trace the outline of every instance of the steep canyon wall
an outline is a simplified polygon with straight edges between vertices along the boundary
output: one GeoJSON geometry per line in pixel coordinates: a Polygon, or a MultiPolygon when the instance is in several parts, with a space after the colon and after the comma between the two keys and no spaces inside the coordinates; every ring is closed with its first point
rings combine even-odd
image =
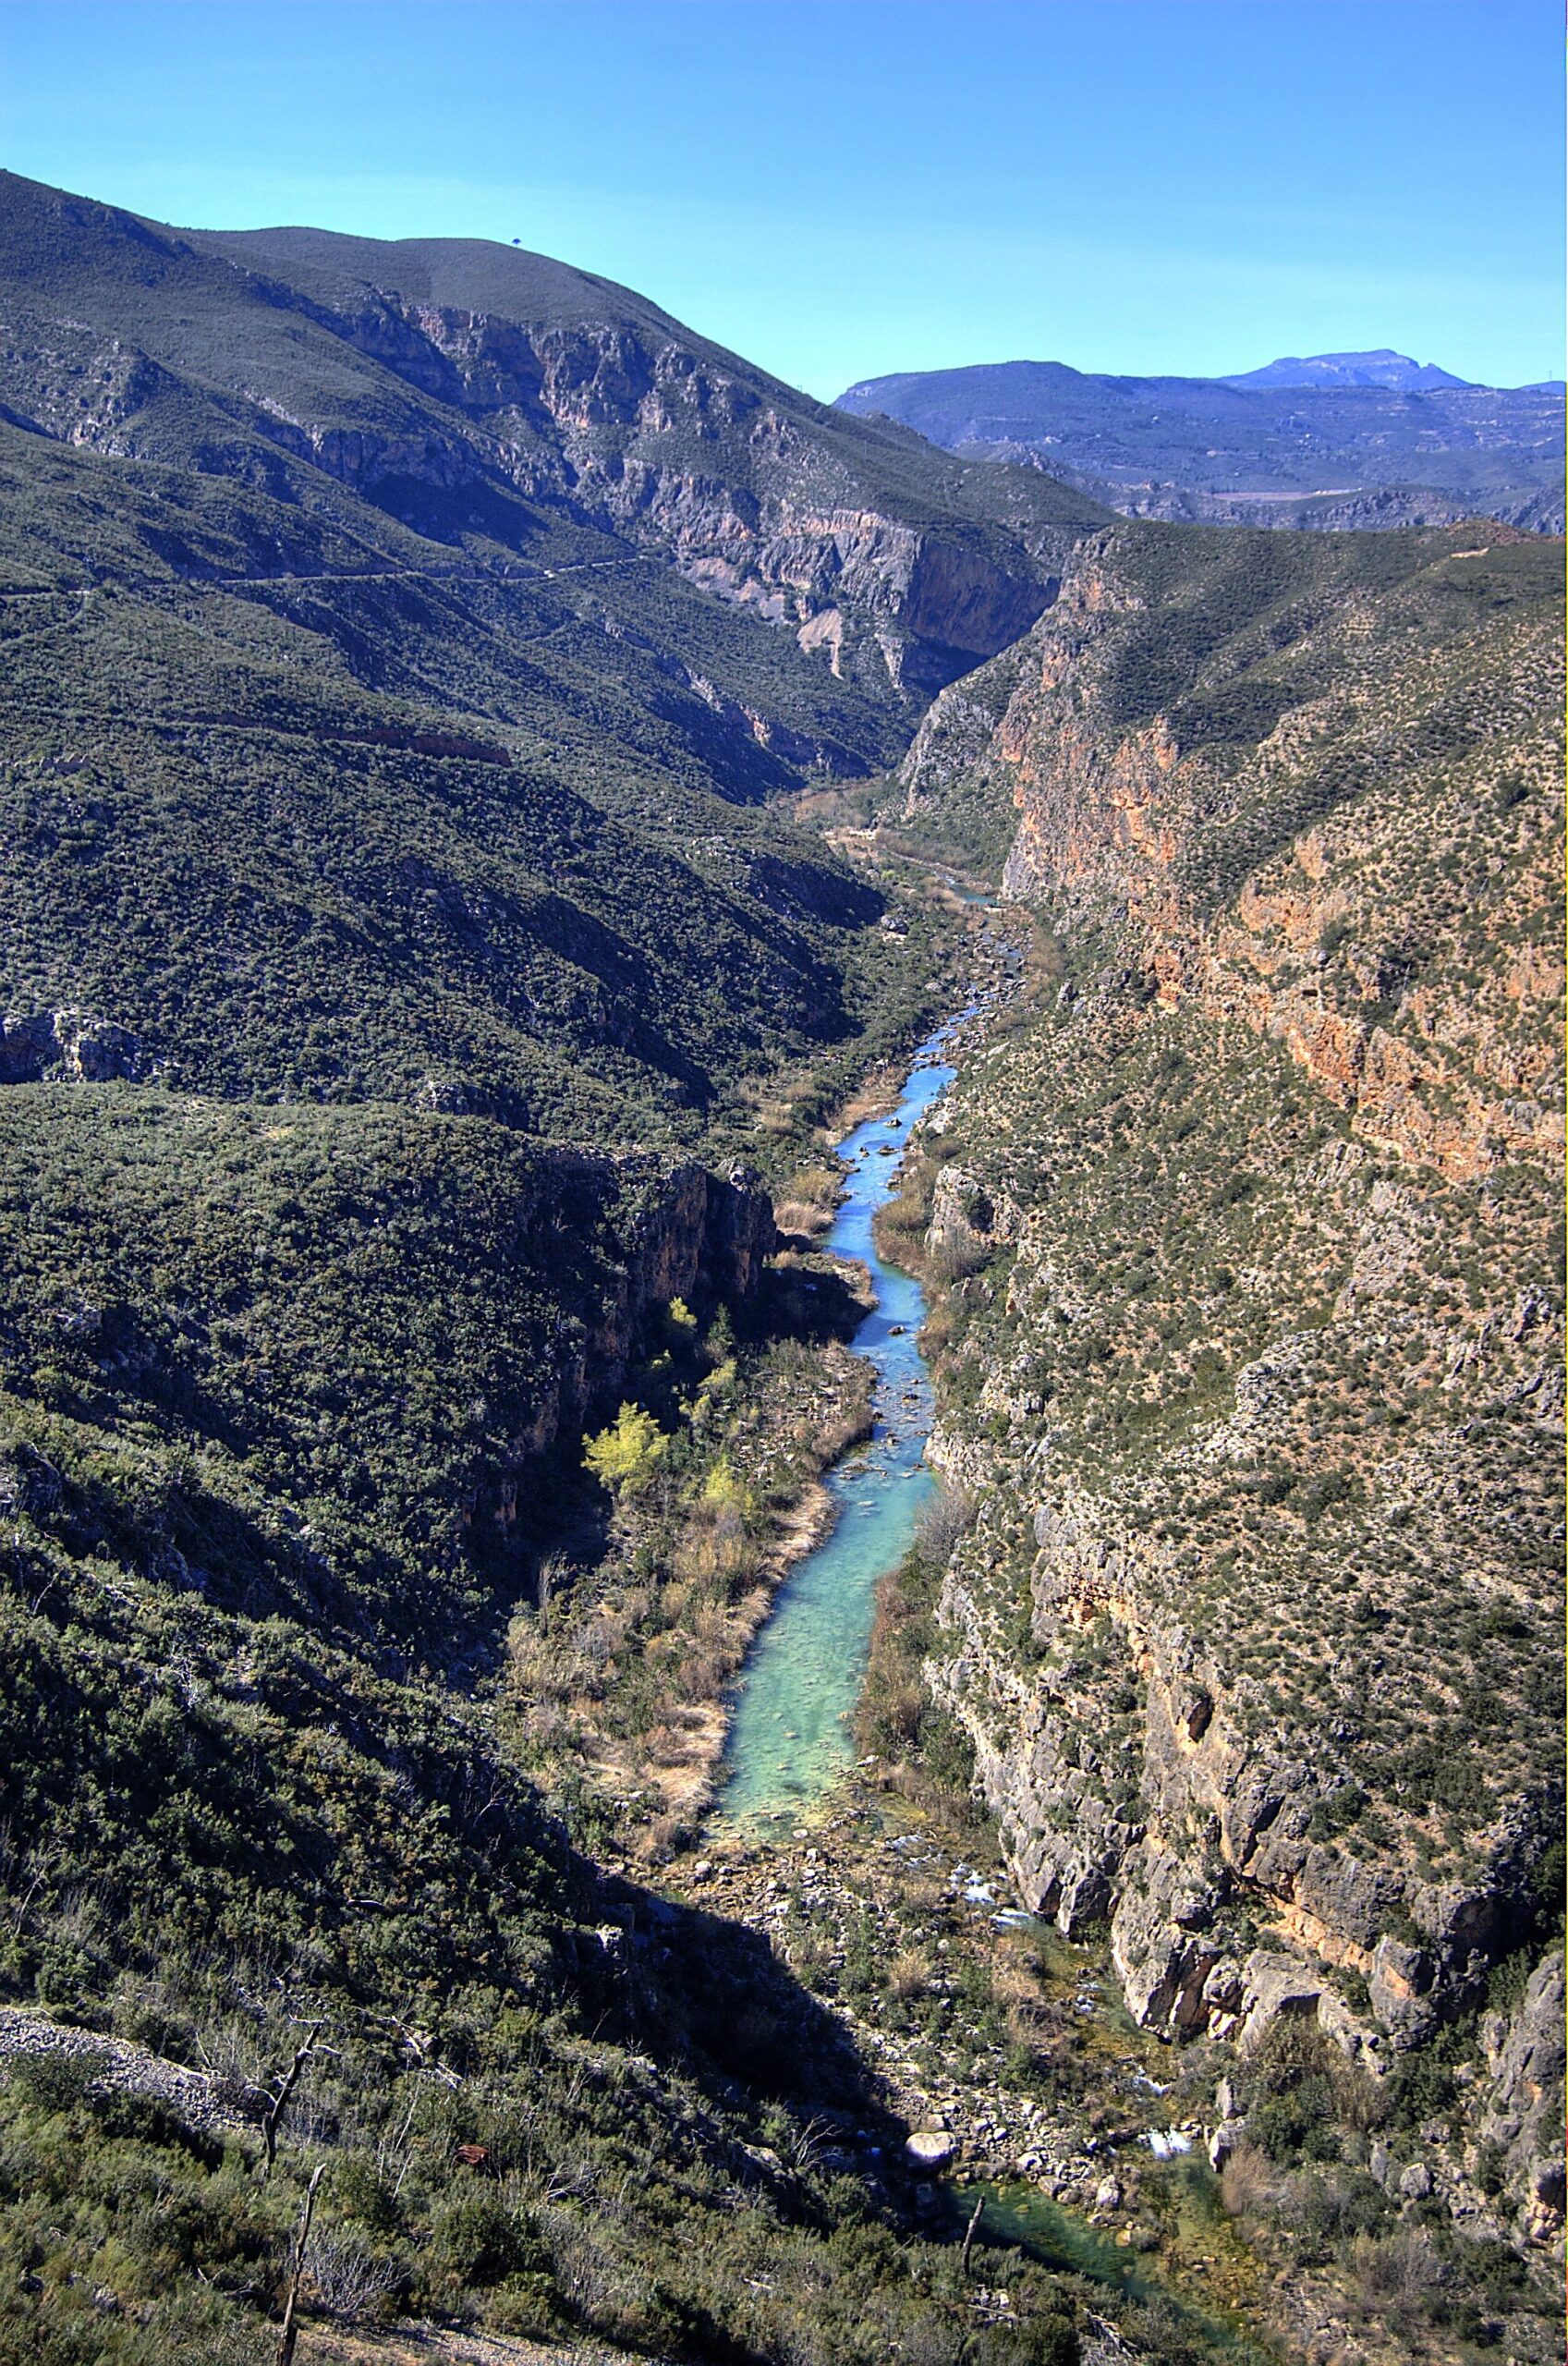
{"type": "MultiPolygon", "coordinates": [[[[1552,1906],[1549,1856],[1561,1819],[1557,1696],[1562,1327],[1552,1239],[1561,1174],[1556,683],[1560,634],[1548,552],[1471,529],[1409,540],[1396,567],[1295,537],[1223,538],[1228,553],[1129,531],[1090,541],[1023,646],[939,699],[905,765],[905,823],[934,835],[985,796],[1015,817],[1005,891],[1033,912],[1051,976],[998,1032],[926,1135],[931,1249],[946,1261],[939,1464],[979,1507],[947,1574],[930,1682],[966,1730],[1022,1895],[1070,1933],[1106,1920],[1128,2006],[1144,2024],[1258,2046],[1282,2013],[1308,2016],[1376,2076],[1479,2001],[1500,1959],[1538,1944],[1552,1906]]],[[[1560,2224],[1561,2177],[1543,2138],[1514,2131],[1513,2195],[1538,2233],[1560,2224]]],[[[1443,2171],[1460,2189],[1493,2099],[1443,2171]]]]}

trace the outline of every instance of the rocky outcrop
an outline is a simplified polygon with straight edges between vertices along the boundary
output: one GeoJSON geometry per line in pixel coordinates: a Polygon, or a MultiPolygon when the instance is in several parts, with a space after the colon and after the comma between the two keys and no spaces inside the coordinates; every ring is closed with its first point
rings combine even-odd
{"type": "Polygon", "coordinates": [[[1527,2239],[1540,2244],[1562,2238],[1565,2207],[1563,2142],[1564,2026],[1564,1971],[1561,1948],[1555,1945],[1533,1974],[1513,2016],[1493,2013],[1484,2016],[1480,2041],[1489,2076],[1478,2123],[1480,2143],[1501,2155],[1504,2189],[1518,2213],[1527,2239]]]}
{"type": "Polygon", "coordinates": [[[228,2082],[154,2054],[140,2045],[53,2019],[43,2012],[26,2006],[0,2006],[0,2075],[14,2076],[16,2065],[49,2063],[79,2077],[91,2092],[132,2095],[164,2106],[188,2126],[218,2135],[257,2125],[272,2099],[244,2081],[228,2082]]]}
{"type": "Polygon", "coordinates": [[[37,1082],[48,1077],[88,1082],[134,1078],[143,1073],[142,1052],[137,1037],[118,1025],[70,1007],[27,1016],[10,1015],[0,1018],[0,1084],[37,1082]]]}
{"type": "Polygon", "coordinates": [[[1015,1238],[1019,1213],[1004,1196],[999,1202],[975,1175],[955,1163],[948,1163],[938,1173],[927,1234],[927,1246],[939,1269],[952,1274],[982,1265],[994,1251],[1015,1238]]]}
{"type": "Polygon", "coordinates": [[[613,1409],[656,1323],[677,1299],[704,1312],[722,1303],[743,1306],[755,1296],[778,1239],[771,1199],[751,1171],[737,1164],[721,1177],[693,1160],[672,1165],[648,1153],[617,1158],[565,1151],[541,1152],[541,1184],[524,1230],[525,1253],[543,1273],[563,1276],[572,1269],[568,1245],[607,1227],[614,1241],[614,1261],[596,1271],[593,1295],[575,1301],[563,1290],[563,1309],[549,1362],[536,1369],[527,1418],[517,1432],[513,1466],[470,1493],[463,1517],[469,1529],[492,1523],[505,1531],[516,1518],[529,1462],[577,1431],[595,1409],[613,1409]]]}
{"type": "Polygon", "coordinates": [[[832,412],[690,332],[637,295],[538,259],[336,239],[318,233],[182,234],[18,183],[16,238],[30,300],[27,318],[0,323],[0,399],[30,427],[116,457],[193,457],[203,472],[286,482],[285,455],[446,541],[468,527],[528,557],[542,506],[556,520],[606,529],[632,555],[657,555],[711,595],[742,604],[904,712],[1013,641],[1048,607],[1075,532],[1104,513],[1033,472],[1009,490],[914,438],[832,412]],[[171,338],[159,305],[122,301],[110,271],[81,319],[83,272],[37,270],[37,250],[75,252],[131,248],[127,273],[139,286],[177,281],[179,319],[225,316],[211,336],[171,338]],[[484,302],[449,300],[478,281],[492,291],[484,302]]]}
{"type": "MultiPolygon", "coordinates": [[[[1283,1934],[1320,1946],[1329,1961],[1371,1972],[1382,1922],[1405,1918],[1400,1884],[1312,1840],[1309,1827],[1326,1788],[1320,1770],[1238,1734],[1226,1714],[1224,1680],[1173,1618],[1161,1616],[1161,1560],[1116,1536],[1100,1506],[1071,1493],[1035,1512],[1032,1642],[1048,1665],[1027,1673],[957,1567],[943,1588],[941,1623],[956,1646],[934,1660],[929,1673],[976,1743],[978,1774],[998,1820],[1010,1868],[1023,1901],[1071,1937],[1109,1921],[1113,1957],[1130,2011],[1142,2025],[1256,2041],[1281,2009],[1311,2009],[1352,2053],[1377,2045],[1376,2027],[1345,2012],[1327,1975],[1250,1945],[1246,1935],[1263,1917],[1283,1934]]],[[[1420,2027],[1416,2014],[1388,2015],[1404,2034],[1420,2027]]],[[[946,1431],[934,1443],[943,1468],[953,1461],[946,1431]]],[[[972,1455],[965,1465],[967,1484],[979,1480],[972,1455]]]]}
{"type": "MultiPolygon", "coordinates": [[[[1550,1799],[1472,1884],[1423,1884],[1317,1835],[1344,1781],[1333,1753],[1314,1754],[1308,1738],[1243,1733],[1227,1702],[1227,1679],[1161,1608],[1161,1567],[1120,1538],[1106,1510],[1076,1500],[1070,1514],[1044,1507],[1036,1516],[1034,1651],[1024,1664],[960,1557],[941,1595],[943,1641],[926,1676],[974,1743],[977,1767],[1021,1902],[1073,1936],[1109,1922],[1112,1954],[1133,2019],[1183,2036],[1204,2031],[1255,2053],[1282,2013],[1311,2018],[1351,2057],[1379,2070],[1471,1998],[1516,1921],[1525,1872],[1552,1820],[1550,1799]]],[[[996,1481],[975,1453],[955,1453],[945,1431],[933,1442],[939,1463],[981,1499],[976,1567],[986,1567],[986,1506],[996,1481]]],[[[1515,2040],[1513,2050],[1523,2062],[1535,2040],[1515,2040]]]]}
{"type": "Polygon", "coordinates": [[[1340,580],[1341,556],[1232,557],[1164,541],[1126,529],[1080,548],[1051,611],[1017,649],[937,699],[905,764],[906,820],[933,833],[990,797],[1016,817],[1005,888],[1040,916],[1064,973],[951,1095],[931,1164],[930,1271],[947,1288],[935,1461],[978,1506],[946,1573],[928,1680],[967,1735],[1021,1898],[1070,1934],[1104,1923],[1128,2008],[1144,2026],[1228,2040],[1253,2057],[1282,2018],[1304,2017],[1376,2072],[1479,2003],[1490,1968],[1532,1933],[1531,1879],[1561,1816],[1559,1765],[1545,1704],[1557,1655],[1552,1579],[1537,1547],[1559,1527],[1560,1299],[1544,1245],[1562,1139],[1553,809],[1547,749],[1557,620],[1545,609],[1438,641],[1453,567],[1496,555],[1434,543],[1400,607],[1340,580]],[[1505,1250],[1489,1213],[1517,1210],[1505,1250]]]}
{"type": "Polygon", "coordinates": [[[1141,2025],[1231,2040],[1255,2051],[1281,2012],[1311,2016],[1350,2056],[1380,2068],[1480,1993],[1488,1969],[1519,1924],[1529,1869],[1548,1839],[1556,1810],[1550,1790],[1490,1837],[1489,1861],[1469,1881],[1417,1879],[1331,1837],[1339,1802],[1353,1789],[1333,1743],[1306,1731],[1260,1729],[1228,1665],[1195,1639],[1179,1612],[1180,1589],[1169,1553],[1128,1534],[1114,1505],[1046,1476],[1040,1455],[1026,1476],[948,1420],[932,1437],[932,1459],[980,1503],[975,1539],[956,1555],[940,1598],[941,1645],[927,1677],[967,1733],[1019,1897],[1071,1937],[1106,1922],[1127,2007],[1141,2025]],[[1032,1518],[1030,1642],[1026,1653],[999,1615],[986,1580],[1023,1477],[1026,1495],[1047,1491],[1032,1518]]]}
{"type": "Polygon", "coordinates": [[[743,1303],[754,1297],[766,1261],[778,1244],[771,1201],[754,1172],[737,1164],[722,1177],[689,1161],[666,1173],[640,1213],[628,1246],[629,1306],[635,1320],[652,1303],[662,1306],[678,1297],[710,1304],[722,1300],[743,1303]]]}

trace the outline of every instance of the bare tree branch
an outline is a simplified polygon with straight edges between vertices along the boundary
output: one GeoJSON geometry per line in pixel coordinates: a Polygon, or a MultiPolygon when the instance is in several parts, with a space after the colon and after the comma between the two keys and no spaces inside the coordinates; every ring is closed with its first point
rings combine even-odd
{"type": "Polygon", "coordinates": [[[261,2124],[265,2152],[265,2160],[261,2180],[264,2183],[274,2164],[277,2135],[284,2113],[315,2044],[322,2025],[319,2022],[312,2025],[305,2041],[296,2051],[289,2067],[261,2124]]]}

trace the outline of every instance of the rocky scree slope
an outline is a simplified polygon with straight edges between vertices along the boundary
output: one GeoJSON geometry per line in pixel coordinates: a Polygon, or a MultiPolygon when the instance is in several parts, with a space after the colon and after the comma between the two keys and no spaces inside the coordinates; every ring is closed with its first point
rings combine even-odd
{"type": "Polygon", "coordinates": [[[905,827],[976,839],[987,803],[1015,825],[1005,880],[1046,932],[1059,977],[970,1069],[927,1128],[928,1255],[947,1287],[938,1322],[943,1411],[933,1451],[979,1510],[947,1574],[931,1685],[967,1730],[1023,1895],[1068,1932],[1106,1917],[1129,2006],[1145,2025],[1260,2046],[1282,2016],[1306,2017],[1378,2076],[1499,1995],[1523,2018],[1491,2024],[1440,2171],[1462,2198],[1486,2143],[1503,2141],[1511,2223],[1539,2238],[1562,2229],[1561,2150],[1503,2090],[1545,2026],[1531,1970],[1559,1901],[1562,1355],[1558,693],[1562,637],[1554,554],[1506,532],[1316,540],[1126,526],[1084,546],[1053,609],[1017,651],[943,694],[906,761],[905,827]]]}

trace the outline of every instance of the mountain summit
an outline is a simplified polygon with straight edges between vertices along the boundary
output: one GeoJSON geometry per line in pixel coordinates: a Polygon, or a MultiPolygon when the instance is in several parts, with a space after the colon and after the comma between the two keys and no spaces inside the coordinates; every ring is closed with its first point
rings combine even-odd
{"type": "Polygon", "coordinates": [[[298,227],[222,235],[172,227],[12,176],[0,176],[0,548],[32,631],[10,643],[5,759],[30,764],[50,730],[69,731],[72,766],[101,766],[116,874],[184,937],[189,967],[131,954],[114,909],[68,852],[8,838],[8,1014],[88,1007],[139,1043],[135,1070],[201,1093],[422,1101],[590,1140],[699,1127],[765,1041],[785,1056],[853,1031],[839,968],[881,906],[762,805],[810,779],[868,779],[898,755],[932,691],[1014,640],[1047,606],[1073,532],[1107,514],[1041,473],[968,465],[895,426],[837,414],[683,327],[639,295],[543,258],[478,241],[371,241],[298,227]],[[187,864],[193,825],[212,849],[198,875],[187,864]],[[284,787],[298,807],[287,832],[272,818],[284,787]],[[150,792],[175,777],[185,806],[150,792]]]}
{"type": "Polygon", "coordinates": [[[1420,364],[1409,357],[1385,348],[1367,352],[1281,358],[1253,372],[1229,376],[1218,382],[1239,388],[1329,387],[1380,387],[1399,392],[1426,392],[1440,389],[1476,391],[1476,382],[1465,381],[1432,364],[1420,364]]]}
{"type": "Polygon", "coordinates": [[[1062,363],[1023,360],[893,375],[857,383],[838,398],[841,409],[893,417],[961,456],[1030,464],[1130,515],[1175,520],[1339,530],[1449,524],[1478,513],[1529,531],[1562,531],[1562,395],[1550,387],[1483,388],[1392,351],[1281,359],[1232,379],[1083,373],[1062,363]]]}

